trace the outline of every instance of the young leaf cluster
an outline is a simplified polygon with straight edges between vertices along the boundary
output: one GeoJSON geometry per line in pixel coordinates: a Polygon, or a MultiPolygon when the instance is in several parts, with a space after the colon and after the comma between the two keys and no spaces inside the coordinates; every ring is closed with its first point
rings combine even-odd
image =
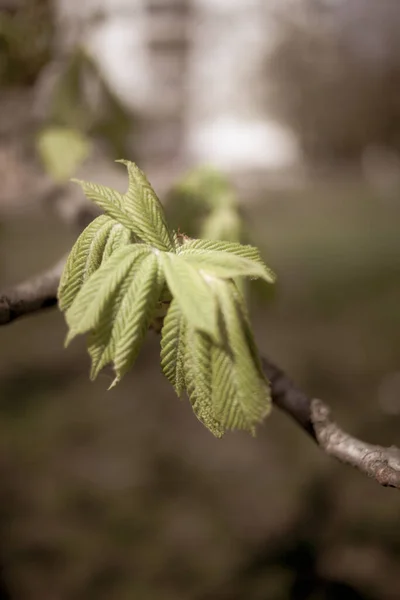
{"type": "Polygon", "coordinates": [[[160,317],[164,318],[161,334],[161,363],[162,371],[180,396],[186,391],[196,415],[213,434],[219,437],[228,429],[243,429],[251,431],[268,413],[270,406],[269,387],[261,368],[244,300],[236,284],[238,277],[260,278],[272,283],[275,277],[264,263],[257,249],[234,242],[193,239],[175,233],[168,226],[161,203],[142,171],[133,162],[121,161],[127,167],[129,179],[128,190],[124,195],[102,185],[78,181],[87,197],[97,204],[105,213],[94,220],[79,237],[68,258],[61,280],[58,293],[60,309],[64,312],[69,329],[66,344],[79,334],[87,334],[92,380],[109,363],[113,364],[115,376],[112,386],[116,384],[135,362],[149,327],[160,317]]]}
{"type": "Polygon", "coordinates": [[[201,166],[190,171],[173,187],[169,196],[167,206],[168,213],[172,222],[176,222],[191,236],[217,240],[226,240],[234,242],[242,242],[246,236],[245,225],[239,209],[239,205],[236,192],[227,177],[210,166],[201,166]]]}

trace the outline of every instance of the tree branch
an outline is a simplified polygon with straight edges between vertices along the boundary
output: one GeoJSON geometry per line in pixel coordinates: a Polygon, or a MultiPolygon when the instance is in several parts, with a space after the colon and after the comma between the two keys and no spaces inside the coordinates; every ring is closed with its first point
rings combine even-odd
{"type": "MultiPolygon", "coordinates": [[[[400,449],[393,447],[386,448],[361,441],[342,430],[332,419],[329,407],[321,401],[309,398],[304,392],[297,388],[284,372],[266,357],[262,359],[265,373],[271,384],[273,404],[290,416],[319,446],[327,454],[346,464],[353,466],[382,485],[400,489],[400,449]]],[[[0,295],[0,325],[5,325],[21,317],[55,305],[57,301],[57,290],[65,259],[61,261],[47,271],[7,291],[0,295]]]]}
{"type": "Polygon", "coordinates": [[[303,391],[299,390],[282,370],[264,356],[262,360],[264,371],[271,384],[273,404],[289,415],[301,428],[306,431],[325,453],[337,459],[341,462],[352,466],[368,476],[375,479],[381,485],[400,489],[400,449],[393,446],[388,448],[370,444],[353,437],[340,428],[331,417],[331,410],[325,403],[320,400],[309,398],[303,391]]]}
{"type": "Polygon", "coordinates": [[[56,305],[57,301],[57,289],[65,262],[65,257],[55,265],[46,271],[0,294],[0,325],[6,325],[21,317],[44,309],[56,305]]]}

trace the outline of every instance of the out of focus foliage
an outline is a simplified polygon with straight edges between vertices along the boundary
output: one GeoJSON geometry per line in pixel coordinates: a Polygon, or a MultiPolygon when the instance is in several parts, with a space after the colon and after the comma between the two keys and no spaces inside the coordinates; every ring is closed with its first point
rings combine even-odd
{"type": "Polygon", "coordinates": [[[34,83],[41,70],[51,58],[51,46],[53,30],[52,3],[48,0],[22,0],[18,2],[10,2],[10,6],[0,11],[0,85],[30,85],[34,83]]]}
{"type": "MultiPolygon", "coordinates": [[[[250,227],[240,206],[237,192],[228,177],[221,172],[209,166],[202,166],[192,169],[187,173],[174,185],[167,198],[166,207],[169,222],[177,230],[191,237],[213,240],[222,240],[247,244],[254,244],[251,234],[250,227]]],[[[238,284],[244,294],[248,286],[255,290],[260,297],[265,301],[272,299],[275,294],[275,286],[260,285],[260,281],[255,280],[250,282],[239,281],[238,284]]]]}
{"type": "Polygon", "coordinates": [[[37,139],[37,149],[47,172],[52,176],[55,181],[65,181],[75,172],[77,168],[89,155],[91,151],[91,144],[87,137],[81,134],[79,130],[62,127],[48,127],[41,131],[37,139]]]}
{"type": "Polygon", "coordinates": [[[50,102],[48,121],[52,124],[77,129],[91,136],[98,136],[107,141],[110,147],[110,152],[118,158],[126,153],[126,138],[130,128],[130,117],[125,110],[102,76],[94,60],[82,48],[77,48],[65,64],[57,79],[50,102]]]}
{"type": "Polygon", "coordinates": [[[54,64],[55,73],[51,82],[50,91],[44,99],[44,107],[40,107],[42,114],[42,125],[37,138],[37,150],[47,172],[57,181],[66,180],[74,174],[78,165],[91,153],[91,140],[95,138],[104,142],[114,159],[127,154],[127,138],[133,118],[126,112],[98,69],[95,61],[79,47],[67,57],[59,61],[55,55],[54,37],[55,29],[53,14],[54,3],[49,0],[11,0],[0,7],[0,86],[33,86],[44,72],[46,78],[46,69],[54,64]]]}
{"type": "Polygon", "coordinates": [[[299,137],[305,154],[313,161],[334,163],[357,160],[368,145],[379,145],[400,150],[400,105],[399,100],[400,78],[400,4],[391,0],[354,0],[350,2],[333,2],[329,0],[304,0],[288,9],[285,2],[278,16],[280,38],[272,56],[268,61],[268,72],[272,79],[273,86],[272,99],[276,116],[290,126],[299,137]]]}
{"type": "Polygon", "coordinates": [[[222,173],[207,165],[191,170],[178,181],[171,191],[167,200],[167,210],[169,219],[173,227],[190,236],[216,240],[221,239],[234,242],[247,242],[248,237],[244,221],[241,215],[237,195],[229,179],[222,173]]]}
{"type": "Polygon", "coordinates": [[[37,139],[37,149],[47,171],[55,180],[62,181],[72,177],[81,163],[90,155],[92,147],[91,140],[96,139],[105,143],[110,154],[115,158],[128,153],[127,147],[127,137],[130,131],[131,117],[124,109],[116,96],[111,90],[99,71],[95,62],[83,49],[77,48],[65,63],[64,68],[58,73],[49,103],[48,115],[37,139]]]}

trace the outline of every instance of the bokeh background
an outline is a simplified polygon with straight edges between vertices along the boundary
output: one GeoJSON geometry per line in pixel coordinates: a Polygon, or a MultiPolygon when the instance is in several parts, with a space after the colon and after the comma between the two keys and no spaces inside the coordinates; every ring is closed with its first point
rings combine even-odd
{"type": "MultiPolygon", "coordinates": [[[[9,0],[0,0],[0,283],[2,289],[55,263],[77,238],[76,221],[88,219],[85,201],[68,179],[72,175],[125,189],[125,172],[112,161],[125,156],[145,169],[168,210],[172,186],[194,167],[210,163],[234,185],[247,232],[279,276],[274,294],[256,288],[250,297],[259,348],[279,362],[308,393],[328,401],[343,427],[371,442],[400,445],[400,2],[394,0],[9,0]]],[[[65,323],[56,310],[17,321],[0,332],[0,599],[25,600],[353,600],[397,600],[400,596],[400,507],[399,494],[324,456],[287,417],[275,411],[253,439],[245,434],[228,434],[222,441],[213,439],[192,414],[189,403],[176,399],[158,365],[159,339],[150,334],[136,367],[113,392],[107,392],[109,375],[89,383],[89,363],[82,340],[64,350],[65,323]]]]}

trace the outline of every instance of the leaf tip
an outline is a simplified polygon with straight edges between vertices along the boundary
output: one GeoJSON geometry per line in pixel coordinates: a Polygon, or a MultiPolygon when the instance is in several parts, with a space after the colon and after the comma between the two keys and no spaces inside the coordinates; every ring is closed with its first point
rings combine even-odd
{"type": "Polygon", "coordinates": [[[119,376],[115,377],[115,378],[107,389],[107,391],[109,391],[113,389],[120,381],[120,377],[119,376]]]}
{"type": "Polygon", "coordinates": [[[98,372],[96,368],[92,366],[91,370],[90,371],[89,377],[92,382],[97,378],[98,374],[98,372]]]}
{"type": "Polygon", "coordinates": [[[64,344],[64,348],[67,348],[76,335],[76,331],[75,333],[74,330],[71,329],[68,333],[65,339],[64,344]]]}
{"type": "Polygon", "coordinates": [[[256,429],[253,425],[249,430],[250,435],[254,438],[256,438],[256,429]]]}

